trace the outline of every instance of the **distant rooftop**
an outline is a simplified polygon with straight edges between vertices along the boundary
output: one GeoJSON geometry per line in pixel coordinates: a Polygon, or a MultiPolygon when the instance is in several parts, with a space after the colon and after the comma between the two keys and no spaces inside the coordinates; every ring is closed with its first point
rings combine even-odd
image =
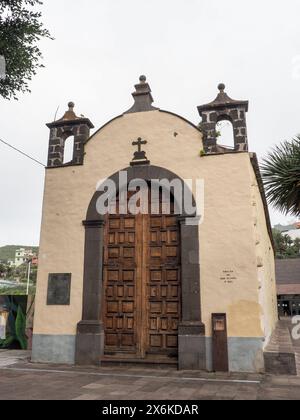
{"type": "Polygon", "coordinates": [[[276,262],[276,274],[277,284],[295,284],[299,283],[300,285],[300,258],[296,258],[294,259],[281,259],[283,260],[277,259],[276,262]]]}

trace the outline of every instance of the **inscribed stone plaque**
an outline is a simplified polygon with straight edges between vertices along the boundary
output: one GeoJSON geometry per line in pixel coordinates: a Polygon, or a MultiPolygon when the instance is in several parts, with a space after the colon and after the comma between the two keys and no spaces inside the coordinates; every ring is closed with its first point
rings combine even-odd
{"type": "Polygon", "coordinates": [[[71,274],[49,274],[48,285],[47,301],[47,305],[70,305],[70,301],[71,279],[71,274]]]}

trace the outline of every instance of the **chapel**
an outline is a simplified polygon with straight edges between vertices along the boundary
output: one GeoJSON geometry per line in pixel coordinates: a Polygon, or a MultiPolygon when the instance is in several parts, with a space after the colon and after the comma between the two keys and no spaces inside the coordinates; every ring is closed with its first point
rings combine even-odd
{"type": "Polygon", "coordinates": [[[273,241],[268,209],[256,154],[249,150],[246,119],[248,101],[233,100],[227,95],[224,83],[219,85],[216,100],[198,107],[200,123],[195,125],[181,116],[154,106],[151,90],[145,76],[141,76],[135,88],[132,107],[91,134],[94,126],[88,118],[76,115],[72,101],[62,118],[48,124],[50,135],[45,182],[33,339],[32,361],[95,366],[113,363],[124,363],[175,366],[179,369],[233,372],[264,372],[264,350],[268,344],[278,318],[277,308],[273,241]],[[220,144],[218,126],[221,121],[229,121],[233,134],[234,146],[220,144]],[[67,143],[72,145],[72,157],[66,160],[67,143]],[[107,212],[101,211],[105,202],[107,212]]]}

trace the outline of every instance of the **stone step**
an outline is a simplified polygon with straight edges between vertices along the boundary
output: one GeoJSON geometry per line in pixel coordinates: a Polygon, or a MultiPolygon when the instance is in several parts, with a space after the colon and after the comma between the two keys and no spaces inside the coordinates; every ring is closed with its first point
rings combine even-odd
{"type": "Polygon", "coordinates": [[[273,333],[269,343],[266,347],[264,353],[266,372],[275,374],[284,375],[300,375],[300,352],[297,358],[296,355],[291,336],[289,329],[290,325],[290,321],[285,320],[283,321],[279,321],[274,332],[273,333]]]}

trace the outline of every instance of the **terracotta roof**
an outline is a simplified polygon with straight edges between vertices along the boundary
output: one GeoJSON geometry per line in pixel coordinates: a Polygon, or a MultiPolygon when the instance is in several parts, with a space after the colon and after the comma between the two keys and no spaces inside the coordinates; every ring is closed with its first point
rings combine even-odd
{"type": "Polygon", "coordinates": [[[218,87],[219,91],[220,91],[215,100],[207,104],[198,107],[201,116],[202,111],[206,111],[210,109],[211,109],[215,110],[216,108],[233,107],[235,108],[241,106],[245,108],[246,112],[248,111],[249,106],[249,102],[247,101],[240,101],[234,100],[228,96],[226,92],[225,91],[225,86],[222,82],[218,87]]]}
{"type": "Polygon", "coordinates": [[[277,285],[277,294],[280,295],[300,295],[300,284],[291,284],[287,285],[277,285]]]}
{"type": "Polygon", "coordinates": [[[75,123],[73,122],[77,122],[86,123],[90,128],[94,128],[94,126],[89,119],[82,116],[78,117],[74,111],[75,104],[73,102],[69,102],[68,105],[68,110],[65,112],[63,117],[58,120],[55,120],[54,122],[46,124],[48,128],[57,127],[67,125],[71,125],[75,123]]]}
{"type": "Polygon", "coordinates": [[[300,258],[296,258],[294,259],[288,259],[276,260],[276,277],[277,285],[300,285],[300,258]]]}

